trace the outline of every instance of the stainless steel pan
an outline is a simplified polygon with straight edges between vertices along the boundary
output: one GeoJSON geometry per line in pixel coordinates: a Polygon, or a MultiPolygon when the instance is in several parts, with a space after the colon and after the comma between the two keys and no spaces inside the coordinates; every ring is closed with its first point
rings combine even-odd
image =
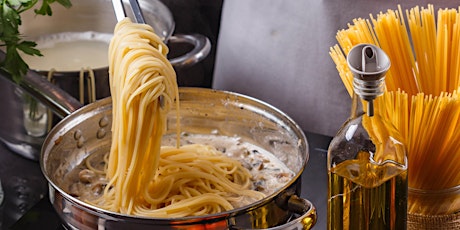
{"type": "MultiPolygon", "coordinates": [[[[111,99],[107,98],[82,107],[82,104],[63,90],[51,84],[41,75],[30,70],[19,85],[37,99],[52,109],[56,115],[65,118],[54,127],[46,138],[41,152],[40,161],[43,173],[49,182],[49,196],[54,207],[68,229],[195,229],[255,229],[259,228],[286,229],[310,229],[316,221],[316,212],[314,207],[309,201],[298,197],[301,188],[300,177],[308,161],[308,144],[305,136],[297,124],[282,112],[265,103],[243,95],[229,92],[197,88],[180,88],[181,107],[180,118],[182,130],[192,133],[218,133],[224,135],[237,135],[272,152],[282,161],[295,172],[295,177],[279,190],[262,200],[241,208],[213,215],[183,218],[149,218],[123,215],[103,210],[85,203],[66,193],[61,187],[61,178],[81,161],[87,155],[110,150],[111,99]]],[[[175,132],[175,112],[168,116],[168,131],[175,132]]],[[[0,69],[0,75],[12,81],[10,75],[0,69]]],[[[81,0],[79,1],[95,3],[103,1],[81,0]]],[[[0,52],[0,60],[4,54],[0,52]]]]}
{"type": "MultiPolygon", "coordinates": [[[[273,153],[297,174],[291,181],[279,190],[264,199],[245,207],[213,215],[184,218],[150,218],[129,216],[106,211],[83,202],[68,194],[62,187],[62,178],[90,154],[109,152],[111,140],[111,99],[107,98],[83,107],[65,118],[51,130],[44,143],[40,162],[43,173],[49,182],[50,200],[68,229],[148,229],[152,228],[159,229],[262,229],[270,228],[279,229],[308,229],[313,226],[316,220],[316,213],[314,207],[309,201],[298,197],[301,188],[300,177],[308,160],[308,144],[303,132],[290,118],[270,105],[249,97],[235,93],[199,88],[180,88],[181,109],[180,114],[181,131],[199,134],[215,134],[231,136],[236,135],[273,153]],[[288,221],[295,215],[301,215],[296,220],[288,221]]],[[[168,132],[172,133],[176,132],[176,116],[174,111],[168,115],[168,132]]]]}
{"type": "MultiPolygon", "coordinates": [[[[296,173],[295,177],[279,190],[264,199],[245,207],[214,215],[199,217],[162,219],[128,216],[105,211],[85,203],[69,195],[61,188],[59,178],[78,164],[86,155],[109,150],[110,144],[111,100],[107,98],[82,107],[78,101],[61,89],[50,83],[39,74],[30,70],[20,85],[25,90],[52,109],[64,119],[54,127],[46,138],[41,153],[40,162],[43,172],[49,183],[49,195],[53,205],[68,229],[130,229],[134,227],[138,229],[215,229],[250,229],[261,228],[284,229],[310,229],[316,221],[316,212],[314,206],[307,200],[299,198],[301,183],[300,177],[308,161],[308,144],[305,136],[297,124],[282,112],[265,103],[243,95],[229,92],[197,88],[180,88],[181,107],[180,116],[182,130],[192,133],[202,133],[217,132],[224,135],[238,135],[272,152],[296,173]]],[[[168,131],[175,132],[175,112],[168,117],[168,131]]],[[[0,75],[12,81],[12,77],[0,69],[0,75]]]]}

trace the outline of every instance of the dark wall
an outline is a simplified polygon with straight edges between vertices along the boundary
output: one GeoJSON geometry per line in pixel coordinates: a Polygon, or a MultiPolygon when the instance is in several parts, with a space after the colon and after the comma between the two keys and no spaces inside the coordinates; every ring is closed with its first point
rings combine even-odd
{"type": "Polygon", "coordinates": [[[292,118],[306,131],[333,136],[348,117],[350,112],[351,99],[341,80],[334,63],[329,55],[329,48],[337,43],[335,36],[339,29],[344,29],[355,18],[369,18],[370,12],[376,17],[376,13],[390,9],[397,9],[397,5],[401,4],[402,9],[408,9],[416,5],[426,7],[428,3],[433,2],[436,13],[438,8],[458,8],[460,2],[451,0],[325,0],[288,1],[270,0],[263,0],[264,4],[260,4],[261,0],[229,0],[224,2],[219,35],[219,46],[217,51],[213,80],[213,88],[233,91],[257,98],[266,102],[285,112],[292,118]]]}
{"type": "MultiPolygon", "coordinates": [[[[214,67],[215,53],[216,51],[223,0],[161,0],[171,11],[175,20],[176,24],[175,34],[187,34],[198,33],[208,37],[212,46],[210,54],[201,62],[191,67],[177,68],[176,70],[178,78],[178,82],[179,86],[205,87],[210,88],[212,83],[212,79],[214,67]]],[[[181,44],[175,45],[170,44],[170,56],[174,57],[190,50],[190,46],[181,44]]]]}

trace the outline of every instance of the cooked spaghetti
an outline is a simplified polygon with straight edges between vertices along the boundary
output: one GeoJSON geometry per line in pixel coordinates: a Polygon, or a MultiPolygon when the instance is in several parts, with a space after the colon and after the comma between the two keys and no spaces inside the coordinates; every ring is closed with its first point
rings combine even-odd
{"type": "MultiPolygon", "coordinates": [[[[379,13],[375,19],[371,14],[369,19],[354,19],[347,29],[338,31],[336,38],[339,44],[330,48],[330,55],[335,63],[340,76],[349,93],[353,92],[352,86],[353,76],[347,65],[345,56],[352,47],[360,43],[370,43],[378,46],[384,50],[390,58],[392,65],[386,76],[386,91],[383,96],[375,100],[376,112],[390,120],[396,127],[403,137],[408,149],[409,167],[409,187],[418,189],[436,191],[450,188],[460,185],[460,163],[458,159],[460,155],[460,100],[459,96],[460,80],[460,12],[454,9],[439,9],[436,16],[432,4],[425,8],[416,7],[405,11],[407,25],[402,8],[379,13]]],[[[413,201],[409,206],[409,212],[414,209],[419,209],[423,204],[413,201]]],[[[437,214],[438,210],[434,207],[430,207],[424,214],[437,214]]],[[[459,207],[460,200],[449,201],[452,206],[452,210],[459,207]]]]}
{"type": "MultiPolygon", "coordinates": [[[[174,70],[166,57],[168,49],[149,25],[132,23],[127,17],[116,25],[113,38],[109,48],[109,63],[110,85],[113,103],[112,144],[106,167],[101,172],[106,175],[108,181],[102,196],[90,202],[104,209],[125,214],[158,217],[175,217],[205,215],[233,209],[232,201],[247,197],[257,201],[266,195],[252,189],[251,173],[238,162],[224,155],[211,146],[198,144],[172,147],[161,146],[161,140],[166,129],[166,114],[174,105],[179,112],[178,88],[174,70]]],[[[89,170],[98,173],[98,169],[88,166],[89,170]]]]}

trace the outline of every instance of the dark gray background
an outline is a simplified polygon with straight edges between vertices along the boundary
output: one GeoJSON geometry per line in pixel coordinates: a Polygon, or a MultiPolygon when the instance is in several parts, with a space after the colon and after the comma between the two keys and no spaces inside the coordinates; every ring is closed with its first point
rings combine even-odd
{"type": "Polygon", "coordinates": [[[360,17],[369,19],[369,12],[375,16],[378,12],[396,8],[399,3],[404,10],[417,5],[426,7],[429,2],[434,3],[435,10],[440,7],[458,8],[460,1],[444,0],[437,1],[417,0],[403,0],[399,1],[383,0],[318,0],[296,1],[268,0],[263,1],[251,0],[229,0],[224,2],[218,42],[213,84],[215,88],[231,90],[252,96],[268,102],[288,114],[307,131],[333,136],[348,116],[351,100],[337,72],[335,65],[329,56],[329,48],[337,43],[335,38],[336,32],[340,29],[345,29],[352,19],[360,17]]]}

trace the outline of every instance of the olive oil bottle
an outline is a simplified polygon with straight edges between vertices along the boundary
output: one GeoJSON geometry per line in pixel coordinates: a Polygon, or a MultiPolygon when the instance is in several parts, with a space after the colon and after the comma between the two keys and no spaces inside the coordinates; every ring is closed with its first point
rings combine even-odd
{"type": "Polygon", "coordinates": [[[331,142],[328,151],[328,209],[327,224],[329,230],[355,230],[406,229],[407,211],[407,192],[408,188],[407,175],[407,161],[406,150],[396,129],[388,122],[382,119],[374,110],[374,99],[383,94],[385,74],[390,65],[390,61],[384,52],[376,46],[365,44],[361,44],[352,48],[347,57],[348,65],[354,76],[354,91],[351,115],[331,142]]]}

